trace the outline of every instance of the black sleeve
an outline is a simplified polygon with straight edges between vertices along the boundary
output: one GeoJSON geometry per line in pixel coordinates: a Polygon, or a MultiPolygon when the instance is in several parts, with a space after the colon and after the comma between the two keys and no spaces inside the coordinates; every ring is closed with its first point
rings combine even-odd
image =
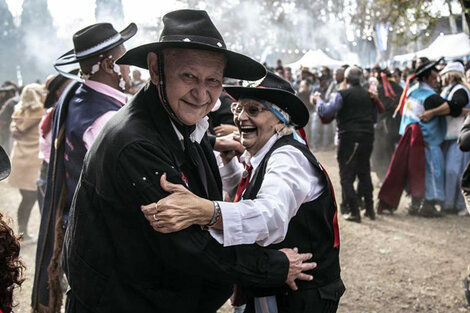
{"type": "Polygon", "coordinates": [[[470,151],[470,115],[468,116],[467,116],[464,123],[459,135],[458,142],[459,146],[462,151],[470,151]]]}
{"type": "MultiPolygon", "coordinates": [[[[261,247],[257,245],[248,245],[228,247],[224,247],[211,237],[208,231],[202,230],[200,226],[194,225],[181,231],[169,234],[162,234],[153,230],[146,220],[142,225],[143,240],[147,241],[154,253],[155,257],[159,258],[169,266],[177,267],[182,273],[210,280],[221,282],[234,282],[244,286],[263,287],[269,287],[282,286],[286,280],[289,266],[289,262],[285,254],[278,251],[261,247]],[[164,251],[164,257],[161,256],[164,251]]],[[[156,202],[168,194],[160,186],[159,180],[162,173],[166,171],[168,181],[179,184],[183,184],[181,174],[173,164],[170,155],[162,150],[164,148],[148,143],[133,143],[120,154],[116,170],[119,174],[118,187],[123,192],[132,188],[134,193],[126,195],[136,210],[140,210],[140,205],[156,202]]]]}
{"type": "Polygon", "coordinates": [[[216,141],[216,136],[208,132],[207,131],[207,136],[210,144],[213,149],[216,141]]]}
{"type": "Polygon", "coordinates": [[[446,100],[437,94],[434,94],[430,96],[424,101],[424,106],[425,110],[429,110],[438,107],[445,102],[446,102],[446,100]]]}
{"type": "Polygon", "coordinates": [[[464,89],[460,89],[455,92],[450,101],[448,101],[450,108],[451,111],[449,115],[456,117],[460,115],[463,107],[464,107],[468,104],[469,100],[467,93],[464,89]]]}

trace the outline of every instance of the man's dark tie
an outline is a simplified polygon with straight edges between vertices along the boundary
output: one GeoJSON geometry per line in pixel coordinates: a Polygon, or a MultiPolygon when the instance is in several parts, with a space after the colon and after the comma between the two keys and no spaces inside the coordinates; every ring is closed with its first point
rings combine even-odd
{"type": "Polygon", "coordinates": [[[198,143],[195,143],[190,140],[190,130],[186,128],[183,134],[184,142],[184,146],[186,158],[190,163],[192,167],[196,170],[199,175],[199,177],[206,193],[208,196],[207,179],[206,171],[205,169],[208,165],[203,161],[204,155],[202,149],[198,143]]]}

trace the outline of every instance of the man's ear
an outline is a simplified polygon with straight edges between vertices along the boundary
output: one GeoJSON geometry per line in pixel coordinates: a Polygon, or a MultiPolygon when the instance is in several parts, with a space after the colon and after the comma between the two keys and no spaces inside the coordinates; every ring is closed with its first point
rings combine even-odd
{"type": "Polygon", "coordinates": [[[100,62],[100,66],[101,68],[105,73],[112,74],[114,70],[114,61],[110,58],[106,57],[100,62]]]}
{"type": "Polygon", "coordinates": [[[150,79],[155,86],[159,86],[158,64],[158,57],[156,53],[154,52],[149,52],[147,55],[147,63],[150,76],[150,79]]]}

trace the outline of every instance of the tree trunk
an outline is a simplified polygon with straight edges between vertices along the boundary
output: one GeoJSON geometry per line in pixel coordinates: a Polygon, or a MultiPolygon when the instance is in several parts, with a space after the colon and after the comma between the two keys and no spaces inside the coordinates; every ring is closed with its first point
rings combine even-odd
{"type": "Polygon", "coordinates": [[[463,14],[464,14],[466,23],[467,25],[467,29],[469,28],[470,24],[470,0],[459,0],[459,1],[461,5],[463,14]]]}

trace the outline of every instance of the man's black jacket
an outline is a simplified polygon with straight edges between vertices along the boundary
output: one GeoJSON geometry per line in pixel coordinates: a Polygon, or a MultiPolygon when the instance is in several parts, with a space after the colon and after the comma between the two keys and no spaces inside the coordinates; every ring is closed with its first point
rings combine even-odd
{"type": "MultiPolygon", "coordinates": [[[[160,176],[165,172],[169,181],[183,185],[182,170],[187,168],[182,147],[171,124],[167,114],[159,102],[155,86],[150,83],[137,94],[132,102],[119,111],[107,124],[87,153],[81,178],[75,194],[65,240],[64,267],[71,289],[68,295],[92,312],[166,312],[213,312],[226,301],[231,292],[231,282],[249,286],[278,286],[283,284],[287,277],[288,261],[284,254],[275,250],[264,249],[255,245],[224,248],[199,226],[193,226],[173,234],[160,234],[152,229],[140,209],[140,205],[155,202],[167,195],[160,187],[160,176]]],[[[208,186],[209,196],[213,200],[221,198],[220,176],[206,135],[200,144],[216,178],[217,185],[208,186]]],[[[184,175],[190,181],[198,174],[185,170],[184,175]]],[[[200,194],[201,188],[194,185],[193,191],[200,194]]]]}

